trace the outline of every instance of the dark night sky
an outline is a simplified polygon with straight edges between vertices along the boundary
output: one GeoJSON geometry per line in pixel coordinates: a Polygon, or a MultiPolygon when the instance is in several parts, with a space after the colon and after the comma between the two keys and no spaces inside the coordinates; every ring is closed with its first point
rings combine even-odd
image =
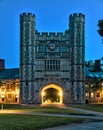
{"type": "Polygon", "coordinates": [[[86,19],[85,28],[85,42],[86,50],[85,54],[86,56],[86,60],[91,60],[100,59],[103,55],[103,46],[101,38],[97,32],[98,28],[97,24],[99,19],[103,19],[103,0],[0,0],[0,44],[1,48],[0,53],[0,57],[1,59],[5,59],[6,64],[6,68],[14,68],[19,67],[19,17],[20,13],[26,12],[30,12],[36,15],[36,29],[41,32],[64,32],[68,27],[69,22],[68,19],[70,14],[77,13],[81,13],[85,14],[86,19]]]}

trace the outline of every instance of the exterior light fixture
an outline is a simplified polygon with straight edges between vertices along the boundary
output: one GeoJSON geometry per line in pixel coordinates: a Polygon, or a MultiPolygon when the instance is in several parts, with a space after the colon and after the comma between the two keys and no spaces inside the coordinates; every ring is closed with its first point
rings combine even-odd
{"type": "Polygon", "coordinates": [[[59,92],[59,96],[62,96],[62,92],[59,92]]]}
{"type": "Polygon", "coordinates": [[[42,92],[42,96],[45,96],[45,92],[42,92]]]}

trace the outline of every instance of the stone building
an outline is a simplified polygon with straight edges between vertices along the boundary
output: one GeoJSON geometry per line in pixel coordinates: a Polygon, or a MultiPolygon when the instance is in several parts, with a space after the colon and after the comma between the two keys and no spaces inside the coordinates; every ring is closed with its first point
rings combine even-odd
{"type": "Polygon", "coordinates": [[[40,33],[36,28],[36,24],[35,15],[28,13],[22,13],[20,16],[20,68],[15,68],[5,69],[5,61],[2,59],[0,59],[0,102],[11,103],[37,104],[54,103],[62,103],[66,104],[71,103],[88,103],[103,102],[103,69],[101,69],[99,60],[96,61],[95,65],[85,64],[85,16],[81,13],[75,13],[69,16],[69,25],[68,29],[63,32],[57,32],[59,33],[51,32],[44,32],[40,33]]]}
{"type": "Polygon", "coordinates": [[[36,19],[34,14],[28,13],[22,13],[20,16],[20,102],[25,104],[26,103],[62,103],[66,104],[71,103],[84,103],[85,101],[84,87],[85,87],[84,65],[85,59],[85,18],[84,14],[80,13],[75,13],[70,15],[68,23],[69,27],[63,33],[59,32],[58,33],[52,32],[44,32],[40,33],[36,28],[36,19]]]}
{"type": "Polygon", "coordinates": [[[19,68],[17,68],[5,69],[5,61],[2,59],[0,59],[0,103],[20,103],[20,85],[19,72],[19,68]]]}

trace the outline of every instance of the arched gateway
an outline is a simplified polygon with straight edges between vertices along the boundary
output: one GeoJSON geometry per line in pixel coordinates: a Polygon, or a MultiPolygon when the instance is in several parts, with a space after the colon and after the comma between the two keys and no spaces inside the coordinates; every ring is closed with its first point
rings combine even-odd
{"type": "Polygon", "coordinates": [[[50,84],[48,85],[43,87],[41,93],[42,91],[42,104],[56,103],[62,104],[63,102],[63,89],[59,86],[54,84],[50,84]]]}

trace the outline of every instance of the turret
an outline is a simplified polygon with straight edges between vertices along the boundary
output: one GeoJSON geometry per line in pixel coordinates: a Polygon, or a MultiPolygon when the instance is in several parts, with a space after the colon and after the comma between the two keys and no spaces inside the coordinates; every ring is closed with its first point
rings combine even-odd
{"type": "Polygon", "coordinates": [[[34,90],[35,73],[35,15],[30,13],[22,13],[24,14],[20,14],[20,76],[21,98],[21,103],[29,103],[33,98],[32,96],[35,94],[31,94],[34,90]]]}
{"type": "Polygon", "coordinates": [[[71,78],[72,94],[72,99],[74,99],[73,103],[83,103],[84,101],[84,70],[85,54],[85,42],[84,38],[85,34],[85,27],[84,29],[85,23],[85,16],[81,13],[77,14],[77,13],[72,14],[74,15],[70,15],[69,19],[70,23],[69,22],[70,36],[70,48],[71,56],[70,54],[71,62],[71,78]]]}

